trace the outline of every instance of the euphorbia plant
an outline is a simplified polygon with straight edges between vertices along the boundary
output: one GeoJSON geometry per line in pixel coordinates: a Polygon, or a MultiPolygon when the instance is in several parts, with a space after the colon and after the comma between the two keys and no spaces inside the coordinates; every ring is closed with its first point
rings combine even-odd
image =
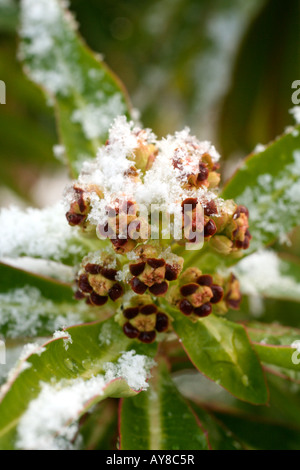
{"type": "Polygon", "coordinates": [[[64,205],[40,211],[5,210],[0,217],[4,224],[1,252],[8,264],[1,264],[1,331],[9,347],[12,340],[36,336],[40,341],[28,344],[1,390],[0,419],[0,445],[2,449],[37,449],[110,448],[114,436],[114,446],[123,449],[206,449],[268,447],[270,443],[259,443],[245,432],[252,427],[246,420],[248,413],[266,415],[275,434],[291,432],[287,445],[300,446],[289,426],[299,426],[293,404],[282,410],[279,422],[275,417],[282,386],[289,397],[288,380],[297,382],[298,364],[292,360],[297,330],[252,321],[245,324],[233,320],[241,305],[240,273],[247,294],[247,279],[261,269],[260,260],[267,259],[277,271],[271,283],[262,282],[257,293],[273,298],[279,297],[283,284],[286,296],[299,302],[299,291],[296,287],[300,275],[297,263],[282,259],[273,251],[260,251],[296,226],[299,220],[300,204],[297,192],[299,181],[299,127],[291,129],[261,152],[250,155],[224,188],[220,190],[219,155],[210,142],[201,142],[186,129],[160,140],[149,130],[133,122],[131,108],[122,86],[102,62],[89,51],[77,34],[74,19],[59,0],[22,0],[20,57],[30,78],[45,89],[56,111],[61,144],[56,150],[66,161],[73,179],[63,197],[64,205]],[[49,276],[35,274],[41,264],[34,265],[33,272],[14,267],[11,258],[23,256],[55,261],[49,276]],[[207,384],[203,375],[215,382],[221,403],[214,409],[207,384]],[[119,440],[115,438],[117,412],[119,416],[119,440]],[[228,413],[239,413],[238,421],[228,413]],[[118,411],[115,398],[121,399],[118,411]],[[39,339],[54,334],[44,342],[39,339]]]}

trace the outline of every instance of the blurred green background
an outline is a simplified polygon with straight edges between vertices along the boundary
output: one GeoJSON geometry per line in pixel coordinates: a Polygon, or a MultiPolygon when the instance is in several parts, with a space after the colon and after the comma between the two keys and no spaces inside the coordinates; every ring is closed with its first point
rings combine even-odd
{"type": "MultiPolygon", "coordinates": [[[[159,136],[179,130],[187,124],[200,139],[212,140],[223,157],[223,172],[226,179],[238,161],[252,151],[258,143],[266,144],[294,122],[288,111],[291,107],[292,82],[300,77],[300,40],[300,4],[298,0],[173,0],[113,0],[71,0],[70,5],[79,23],[81,33],[90,47],[103,55],[106,62],[122,80],[129,91],[134,107],[140,111],[143,124],[154,129],[159,136]]],[[[0,206],[14,202],[42,206],[57,199],[67,177],[65,169],[53,155],[53,147],[57,142],[53,112],[43,95],[25,76],[17,59],[18,0],[0,0],[0,79],[5,81],[7,88],[7,105],[0,105],[0,159],[1,163],[0,182],[0,206]]]]}

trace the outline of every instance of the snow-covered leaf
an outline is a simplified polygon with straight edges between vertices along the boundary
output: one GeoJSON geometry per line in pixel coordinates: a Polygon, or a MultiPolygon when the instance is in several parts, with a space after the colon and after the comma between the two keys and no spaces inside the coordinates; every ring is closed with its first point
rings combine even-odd
{"type": "Polygon", "coordinates": [[[93,54],[84,43],[78,34],[76,22],[61,0],[22,0],[21,5],[20,56],[25,66],[25,70],[31,79],[45,90],[55,106],[59,132],[62,144],[65,150],[65,156],[70,168],[72,176],[76,176],[83,161],[96,156],[97,148],[106,141],[108,129],[114,117],[130,113],[127,96],[123,86],[103,62],[100,57],[93,54]]]}
{"type": "Polygon", "coordinates": [[[246,205],[250,213],[250,231],[253,237],[250,244],[249,253],[278,239],[284,240],[285,234],[292,230],[295,226],[299,225],[300,215],[300,126],[297,126],[272,143],[263,150],[251,155],[245,161],[226,186],[222,193],[223,197],[227,199],[232,198],[239,204],[246,205]]]}
{"type": "Polygon", "coordinates": [[[273,299],[283,299],[298,302],[300,301],[300,265],[295,260],[288,258],[282,258],[274,251],[260,251],[249,256],[240,261],[234,269],[234,271],[240,282],[243,293],[248,295],[261,296],[273,299]]]}
{"type": "Polygon", "coordinates": [[[120,446],[122,450],[208,450],[208,444],[206,435],[200,423],[176,388],[167,370],[166,364],[162,361],[159,366],[155,371],[150,383],[150,388],[148,393],[144,393],[134,397],[123,400],[120,412],[120,446]]]}
{"type": "Polygon", "coordinates": [[[157,345],[143,345],[126,337],[118,324],[112,319],[106,321],[73,327],[61,332],[56,332],[53,340],[45,344],[44,347],[31,345],[23,354],[23,358],[11,374],[8,381],[1,389],[0,414],[0,449],[61,449],[72,448],[71,442],[76,435],[78,427],[74,422],[94,404],[109,396],[118,397],[132,396],[148,387],[147,380],[154,363],[153,358],[157,345]]]}
{"type": "Polygon", "coordinates": [[[0,263],[0,334],[6,338],[15,338],[41,336],[45,336],[53,333],[53,331],[63,326],[68,326],[95,319],[98,312],[88,307],[86,304],[76,301],[71,286],[47,277],[35,275],[35,274],[0,263]]]}
{"type": "Polygon", "coordinates": [[[179,337],[183,347],[197,369],[211,379],[226,389],[235,396],[240,399],[256,404],[263,404],[267,402],[268,394],[264,376],[259,360],[251,345],[245,329],[240,325],[226,320],[226,319],[210,315],[204,319],[200,319],[195,323],[177,311],[169,308],[169,312],[174,319],[173,328],[179,337]]]}

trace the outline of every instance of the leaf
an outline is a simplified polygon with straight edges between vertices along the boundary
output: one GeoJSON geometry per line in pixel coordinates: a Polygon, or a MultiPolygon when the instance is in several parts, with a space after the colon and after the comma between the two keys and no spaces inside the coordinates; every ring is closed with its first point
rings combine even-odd
{"type": "Polygon", "coordinates": [[[208,450],[208,445],[206,435],[201,427],[199,422],[178,391],[168,373],[165,362],[161,362],[153,377],[150,382],[150,389],[148,393],[142,393],[135,397],[123,400],[120,412],[120,446],[122,450],[208,450]]]}
{"type": "Polygon", "coordinates": [[[276,238],[283,236],[299,224],[300,214],[299,186],[300,182],[300,126],[298,126],[269,145],[264,151],[253,154],[248,157],[226,186],[222,193],[222,197],[226,199],[232,198],[239,204],[247,206],[250,212],[250,231],[253,237],[247,254],[265,245],[274,242],[276,238]]]}
{"type": "Polygon", "coordinates": [[[81,441],[80,449],[85,450],[114,450],[115,448],[114,444],[117,436],[118,416],[117,404],[115,400],[106,399],[105,402],[100,402],[92,413],[88,413],[82,417],[84,423],[80,426],[79,433],[81,441]]]}
{"type": "Polygon", "coordinates": [[[66,438],[78,429],[73,427],[66,429],[66,425],[75,421],[94,404],[109,396],[117,397],[132,396],[140,389],[134,390],[134,383],[143,382],[146,377],[146,372],[152,364],[151,357],[155,355],[156,345],[143,345],[126,337],[118,324],[112,319],[106,321],[69,328],[62,338],[52,340],[44,345],[45,350],[37,347],[36,351],[20,363],[10,380],[2,390],[2,399],[0,405],[0,449],[11,449],[15,447],[28,448],[60,448],[61,443],[53,437],[61,433],[66,438]],[[146,357],[135,356],[135,352],[146,357]],[[145,365],[145,370],[138,366],[145,365]],[[127,376],[128,384],[123,377],[127,376]]]}
{"type": "Polygon", "coordinates": [[[263,423],[261,420],[249,417],[249,419],[237,416],[217,413],[217,418],[238,437],[238,439],[246,443],[249,449],[262,450],[300,450],[300,444],[299,431],[285,426],[272,423],[263,423]]]}
{"type": "Polygon", "coordinates": [[[191,405],[198,417],[205,427],[207,431],[209,441],[213,450],[243,450],[243,444],[226,426],[211,413],[206,411],[193,403],[191,405]]]}
{"type": "Polygon", "coordinates": [[[262,362],[280,367],[297,371],[300,372],[300,355],[297,351],[297,341],[300,346],[300,330],[270,324],[266,325],[258,323],[250,323],[247,327],[247,331],[262,362]],[[291,346],[295,343],[294,347],[291,346]]]}
{"type": "Polygon", "coordinates": [[[300,25],[299,6],[297,0],[293,0],[286,4],[279,1],[267,0],[261,12],[252,22],[248,31],[243,28],[244,38],[240,45],[240,50],[236,57],[236,62],[228,94],[225,98],[219,124],[219,141],[226,156],[249,153],[258,142],[267,143],[288,124],[288,111],[292,104],[291,99],[293,91],[291,87],[293,80],[299,78],[299,63],[289,58],[299,56],[299,45],[298,38],[300,25]]]}
{"type": "Polygon", "coordinates": [[[198,370],[212,380],[226,389],[232,394],[238,398],[256,404],[265,404],[268,398],[268,394],[264,377],[260,363],[250,343],[245,330],[241,325],[227,321],[228,320],[211,315],[194,323],[188,318],[184,316],[176,310],[168,308],[168,310],[174,319],[173,326],[176,333],[179,337],[183,347],[193,363],[198,370]]]}
{"type": "Polygon", "coordinates": [[[113,119],[118,115],[129,115],[129,107],[127,95],[123,86],[98,56],[92,53],[87,47],[76,31],[76,24],[70,13],[63,7],[63,3],[59,0],[40,0],[38,7],[35,0],[21,0],[21,34],[20,55],[24,64],[26,73],[36,84],[40,85],[53,100],[55,107],[61,141],[65,148],[66,154],[72,177],[76,177],[84,160],[95,157],[98,147],[106,141],[108,130],[113,119]]]}
{"type": "MultiPolygon", "coordinates": [[[[82,303],[75,300],[73,291],[70,285],[46,277],[33,274],[2,263],[0,263],[0,333],[6,338],[13,338],[41,336],[45,336],[51,334],[60,327],[72,325],[99,318],[99,313],[98,309],[95,310],[82,303]]],[[[104,309],[103,314],[106,313],[104,309]]]]}

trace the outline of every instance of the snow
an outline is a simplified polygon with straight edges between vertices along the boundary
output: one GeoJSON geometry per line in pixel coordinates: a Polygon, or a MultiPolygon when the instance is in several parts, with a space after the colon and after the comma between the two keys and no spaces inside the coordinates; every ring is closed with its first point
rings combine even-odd
{"type": "Polygon", "coordinates": [[[5,293],[0,293],[0,329],[5,328],[7,338],[16,338],[24,336],[32,337],[36,336],[41,329],[53,331],[64,326],[69,326],[80,323],[85,307],[83,304],[79,303],[75,305],[62,303],[58,305],[50,300],[43,297],[41,293],[37,288],[30,286],[25,286],[21,288],[13,289],[5,293]]]}
{"type": "Polygon", "coordinates": [[[285,298],[286,296],[290,299],[300,300],[300,283],[295,279],[284,272],[286,268],[284,263],[274,252],[265,250],[266,251],[260,251],[245,258],[233,269],[240,282],[242,291],[245,293],[255,297],[262,295],[267,295],[273,298],[285,298]]]}
{"type": "Polygon", "coordinates": [[[69,240],[76,238],[76,232],[67,223],[65,217],[65,212],[62,204],[59,203],[53,206],[43,209],[39,209],[29,208],[25,210],[16,207],[4,208],[0,211],[0,235],[1,239],[0,250],[0,258],[7,257],[17,257],[23,255],[34,257],[51,258],[55,260],[65,257],[68,253],[75,254],[80,252],[80,247],[69,244],[69,240]]]}
{"type": "Polygon", "coordinates": [[[56,330],[53,335],[53,338],[56,339],[63,338],[64,346],[65,350],[68,350],[69,346],[69,344],[72,344],[73,342],[70,333],[66,331],[62,330],[56,330]]]}
{"type": "Polygon", "coordinates": [[[126,111],[125,104],[121,93],[116,93],[108,98],[102,97],[103,104],[100,106],[96,106],[93,104],[87,104],[84,108],[75,110],[73,113],[71,118],[72,122],[81,124],[85,135],[87,139],[94,139],[99,138],[106,132],[115,116],[124,114],[126,111]]]}
{"type": "Polygon", "coordinates": [[[105,377],[108,382],[117,378],[122,378],[126,380],[129,386],[135,390],[146,390],[148,387],[148,383],[145,381],[150,377],[149,373],[150,369],[155,365],[154,361],[146,356],[142,355],[138,355],[134,350],[131,350],[122,354],[117,363],[106,363],[104,369],[106,373],[105,377]]]}
{"type": "MultiPolygon", "coordinates": [[[[223,206],[224,201],[217,197],[216,191],[209,191],[206,187],[193,190],[183,189],[187,174],[192,171],[198,172],[199,161],[204,153],[209,153],[215,163],[221,157],[208,140],[201,142],[191,135],[188,128],[160,140],[148,129],[142,130],[131,121],[127,123],[126,116],[119,116],[114,121],[109,132],[108,144],[99,148],[96,160],[84,162],[78,181],[79,185],[83,188],[92,185],[97,185],[103,193],[103,198],[99,199],[98,195],[94,192],[90,193],[91,209],[88,218],[93,225],[104,224],[106,217],[106,208],[108,204],[113,205],[117,198],[133,199],[146,214],[150,214],[152,206],[157,205],[162,213],[174,214],[181,218],[181,203],[185,198],[193,196],[204,202],[213,199],[219,207],[223,206]],[[124,173],[134,164],[134,151],[141,141],[144,145],[155,144],[159,152],[151,168],[144,175],[138,170],[139,176],[134,180],[124,173]],[[181,169],[175,168],[172,162],[176,152],[183,162],[181,169]]],[[[72,202],[73,194],[70,188],[65,194],[66,204],[72,202]]],[[[93,127],[88,124],[86,130],[90,137],[96,132],[97,126],[93,127]]]]}
{"type": "Polygon", "coordinates": [[[300,106],[294,106],[293,108],[289,110],[290,114],[294,117],[296,124],[300,124],[300,106]]]}
{"type": "MultiPolygon", "coordinates": [[[[55,44],[64,40],[62,23],[63,23],[61,4],[63,6],[67,3],[54,0],[22,0],[21,7],[21,22],[20,35],[23,40],[20,46],[19,57],[23,60],[30,57],[30,73],[33,80],[47,89],[54,95],[59,92],[63,95],[68,96],[75,77],[72,74],[61,57],[57,57],[55,70],[49,67],[49,59],[55,55],[55,44]]],[[[64,55],[66,55],[68,46],[68,40],[63,43],[64,55]]],[[[69,24],[71,28],[75,29],[75,22],[70,19],[69,24]]],[[[76,79],[80,81],[79,75],[76,79]]]]}
{"type": "Polygon", "coordinates": [[[18,430],[17,448],[28,450],[57,450],[74,449],[78,443],[73,444],[69,443],[75,438],[79,425],[71,422],[78,419],[85,406],[90,400],[104,395],[105,386],[113,380],[120,378],[125,379],[130,387],[139,390],[147,389],[146,381],[150,375],[150,369],[155,362],[144,355],[136,355],[134,351],[129,351],[122,354],[116,364],[108,363],[104,364],[105,375],[98,375],[87,380],[80,378],[67,381],[61,381],[56,384],[41,383],[41,392],[29,405],[18,425],[18,430]]]}

